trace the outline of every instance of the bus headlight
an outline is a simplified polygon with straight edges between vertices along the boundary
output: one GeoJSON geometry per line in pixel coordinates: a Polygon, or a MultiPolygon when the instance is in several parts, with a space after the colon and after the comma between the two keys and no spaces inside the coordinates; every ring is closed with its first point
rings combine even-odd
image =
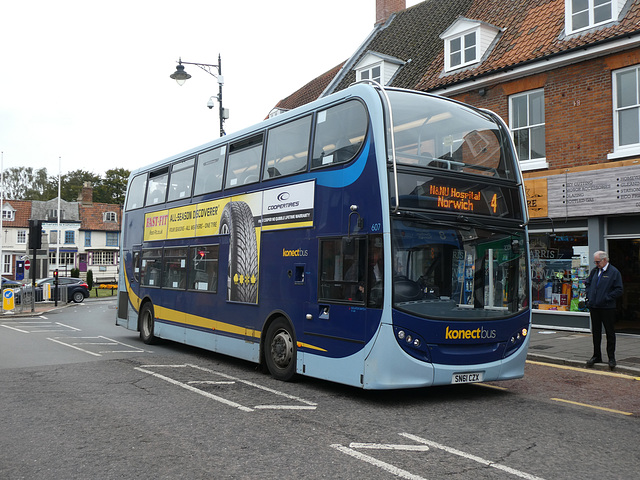
{"type": "Polygon", "coordinates": [[[418,335],[414,333],[398,327],[394,327],[394,331],[396,336],[396,339],[404,351],[413,357],[420,359],[420,360],[430,362],[429,352],[427,343],[418,335]]]}
{"type": "Polygon", "coordinates": [[[508,341],[506,345],[504,357],[511,355],[518,350],[518,349],[524,342],[528,334],[528,330],[525,326],[513,334],[511,336],[508,341]]]}

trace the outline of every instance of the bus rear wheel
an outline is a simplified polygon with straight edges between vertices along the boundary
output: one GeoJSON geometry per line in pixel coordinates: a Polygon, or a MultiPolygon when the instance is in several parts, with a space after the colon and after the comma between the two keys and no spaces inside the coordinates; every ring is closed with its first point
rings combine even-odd
{"type": "Polygon", "coordinates": [[[142,341],[146,344],[152,344],[156,343],[157,339],[154,335],[154,317],[153,308],[150,303],[145,303],[140,311],[139,318],[139,323],[140,337],[142,341]]]}
{"type": "Polygon", "coordinates": [[[296,370],[296,345],[292,327],[288,321],[281,317],[273,322],[267,330],[264,352],[267,367],[273,378],[283,381],[289,381],[295,376],[296,370]]]}

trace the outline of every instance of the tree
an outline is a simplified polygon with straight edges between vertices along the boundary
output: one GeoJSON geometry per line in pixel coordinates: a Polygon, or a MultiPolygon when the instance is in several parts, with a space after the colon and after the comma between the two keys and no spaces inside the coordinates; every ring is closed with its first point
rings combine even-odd
{"type": "MultiPolygon", "coordinates": [[[[130,171],[123,168],[115,168],[106,171],[104,177],[84,170],[77,170],[61,175],[60,182],[61,198],[66,201],[73,202],[77,201],[85,182],[89,182],[93,187],[93,201],[97,203],[123,204],[130,171]]],[[[46,167],[34,171],[32,167],[12,167],[4,171],[4,198],[18,200],[50,200],[56,198],[58,194],[58,176],[48,177],[46,167]]]]}
{"type": "Polygon", "coordinates": [[[57,179],[48,178],[46,168],[43,168],[35,170],[31,167],[12,167],[4,171],[4,195],[6,199],[25,200],[47,200],[57,195],[57,179]]]}
{"type": "Polygon", "coordinates": [[[130,171],[123,168],[115,168],[115,169],[106,170],[104,178],[94,189],[93,202],[115,204],[124,204],[124,200],[130,171]]]}
{"type": "MultiPolygon", "coordinates": [[[[75,170],[61,176],[61,198],[67,201],[72,202],[77,201],[85,182],[89,182],[93,186],[97,185],[101,182],[101,178],[99,175],[83,170],[75,170]]],[[[53,196],[57,196],[57,192],[56,194],[53,196]]]]}

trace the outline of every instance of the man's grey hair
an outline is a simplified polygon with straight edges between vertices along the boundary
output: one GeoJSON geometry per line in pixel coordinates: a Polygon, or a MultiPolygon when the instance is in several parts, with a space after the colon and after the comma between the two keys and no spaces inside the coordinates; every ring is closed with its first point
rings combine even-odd
{"type": "Polygon", "coordinates": [[[607,252],[603,251],[598,251],[594,253],[594,256],[597,256],[599,259],[608,261],[608,257],[609,259],[607,252]]]}

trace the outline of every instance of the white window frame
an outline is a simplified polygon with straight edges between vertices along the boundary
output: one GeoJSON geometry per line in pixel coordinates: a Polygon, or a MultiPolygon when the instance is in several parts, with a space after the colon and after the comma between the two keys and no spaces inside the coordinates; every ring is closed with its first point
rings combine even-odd
{"type": "Polygon", "coordinates": [[[579,11],[574,11],[574,0],[565,0],[565,27],[567,34],[571,34],[589,29],[593,27],[609,23],[616,19],[617,15],[620,11],[620,0],[582,0],[586,3],[586,7],[579,11]],[[587,25],[574,28],[574,21],[577,15],[588,16],[587,25]],[[604,20],[596,21],[596,13],[601,13],[608,5],[610,17],[604,20]]]}
{"type": "Polygon", "coordinates": [[[104,212],[103,217],[103,221],[106,222],[117,222],[117,213],[114,211],[107,211],[109,212],[104,212]]]}
{"type": "Polygon", "coordinates": [[[91,263],[93,265],[111,265],[115,264],[115,258],[116,260],[115,253],[117,252],[111,251],[95,251],[92,256],[91,263]]]}
{"type": "Polygon", "coordinates": [[[383,84],[384,62],[381,62],[376,64],[371,65],[366,68],[357,71],[358,77],[358,81],[367,80],[372,80],[378,83],[383,84]],[[378,70],[378,74],[374,76],[373,70],[377,68],[378,70]],[[362,75],[367,72],[367,76],[366,78],[362,75]]]}
{"type": "Polygon", "coordinates": [[[18,230],[16,234],[16,244],[26,244],[27,242],[27,231],[25,230],[18,230]]]}
{"type": "Polygon", "coordinates": [[[479,62],[479,42],[480,38],[479,31],[479,27],[466,31],[452,38],[446,40],[445,45],[445,67],[447,71],[454,70],[474,64],[479,62]],[[460,63],[452,64],[452,57],[454,53],[452,50],[452,43],[456,40],[460,40],[460,49],[455,51],[460,53],[460,63]],[[469,60],[465,60],[467,51],[472,48],[474,49],[474,56],[469,60]],[[467,38],[473,34],[474,42],[473,46],[467,45],[467,38]]]}
{"type": "Polygon", "coordinates": [[[14,221],[15,217],[15,211],[9,206],[7,206],[3,208],[2,213],[2,220],[5,221],[14,221]]]}
{"type": "Polygon", "coordinates": [[[543,115],[542,123],[531,124],[530,121],[529,108],[530,104],[529,99],[531,95],[535,94],[542,93],[543,97],[543,106],[544,104],[544,89],[536,89],[534,90],[522,92],[509,96],[509,127],[512,137],[515,142],[515,131],[528,129],[530,133],[533,128],[537,128],[543,126],[545,127],[545,157],[535,158],[531,159],[531,135],[529,135],[529,159],[520,161],[520,166],[523,171],[548,168],[548,163],[546,157],[546,122],[544,117],[546,114],[546,109],[543,115]],[[526,95],[527,101],[527,126],[513,127],[514,122],[513,101],[526,95]]]}
{"type": "Polygon", "coordinates": [[[1,260],[2,260],[2,264],[0,266],[0,270],[2,270],[2,275],[11,275],[12,273],[12,255],[10,254],[3,254],[1,260]]]}
{"type": "Polygon", "coordinates": [[[634,65],[634,66],[612,71],[612,100],[613,122],[614,152],[608,155],[608,159],[614,159],[629,156],[640,155],[640,93],[638,89],[640,88],[640,65],[634,65]],[[638,125],[638,142],[624,145],[620,145],[620,115],[624,112],[628,113],[636,110],[636,121],[638,125]],[[618,106],[618,81],[619,75],[635,71],[635,85],[634,92],[636,96],[635,104],[626,105],[621,107],[618,106]]]}

